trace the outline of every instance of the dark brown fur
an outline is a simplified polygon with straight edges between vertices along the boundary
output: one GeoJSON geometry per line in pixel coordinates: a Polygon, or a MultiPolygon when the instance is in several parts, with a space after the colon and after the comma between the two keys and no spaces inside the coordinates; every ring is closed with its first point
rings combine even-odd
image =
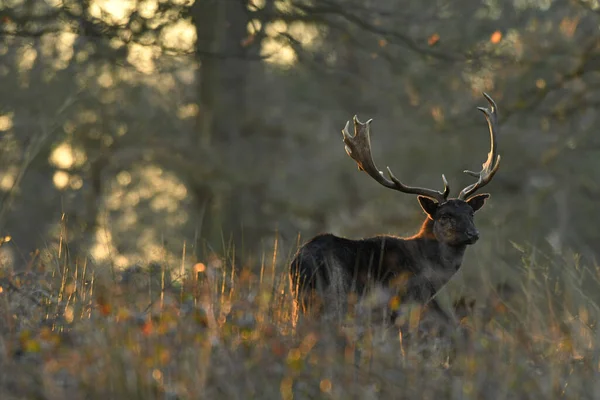
{"type": "Polygon", "coordinates": [[[467,245],[475,243],[480,236],[473,222],[474,213],[482,207],[489,194],[478,194],[466,200],[451,199],[441,204],[427,197],[419,196],[418,200],[427,216],[419,232],[414,236],[406,238],[385,235],[358,240],[352,240],[329,234],[318,235],[302,246],[291,263],[290,278],[296,309],[304,313],[313,308],[323,309],[322,305],[339,308],[341,298],[343,303],[350,292],[361,296],[374,284],[391,287],[402,303],[410,301],[424,304],[430,302],[429,306],[441,310],[437,303],[430,301],[435,294],[460,268],[467,245]]]}

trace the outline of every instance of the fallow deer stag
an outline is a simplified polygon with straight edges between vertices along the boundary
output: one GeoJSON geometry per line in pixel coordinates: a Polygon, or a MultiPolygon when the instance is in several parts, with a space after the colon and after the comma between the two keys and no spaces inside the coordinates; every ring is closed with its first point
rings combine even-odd
{"type": "Polygon", "coordinates": [[[372,158],[370,138],[370,124],[372,120],[362,123],[354,116],[354,136],[349,133],[349,121],[342,132],[347,154],[357,162],[359,168],[383,186],[405,193],[418,195],[417,199],[427,216],[418,234],[406,238],[384,235],[358,240],[352,240],[329,234],[318,235],[302,246],[298,251],[290,266],[290,279],[296,312],[305,313],[314,308],[340,311],[339,305],[344,304],[349,292],[361,296],[374,285],[394,288],[396,297],[401,303],[410,301],[425,304],[441,311],[433,296],[460,268],[467,245],[474,244],[480,236],[474,224],[474,213],[481,209],[490,194],[473,194],[489,183],[499,168],[500,157],[497,153],[497,106],[490,96],[483,93],[491,108],[478,107],[484,114],[488,124],[491,142],[491,148],[480,172],[463,171],[478,180],[463,189],[456,198],[448,199],[450,188],[443,174],[444,191],[404,185],[387,167],[388,178],[377,168],[372,158]]]}

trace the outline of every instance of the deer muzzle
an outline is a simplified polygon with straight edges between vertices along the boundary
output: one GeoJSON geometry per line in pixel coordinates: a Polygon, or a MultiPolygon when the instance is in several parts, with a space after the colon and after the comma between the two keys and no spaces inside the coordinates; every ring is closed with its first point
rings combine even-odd
{"type": "Polygon", "coordinates": [[[469,243],[472,244],[476,243],[479,238],[480,235],[478,230],[476,229],[469,229],[466,233],[468,240],[469,243]]]}

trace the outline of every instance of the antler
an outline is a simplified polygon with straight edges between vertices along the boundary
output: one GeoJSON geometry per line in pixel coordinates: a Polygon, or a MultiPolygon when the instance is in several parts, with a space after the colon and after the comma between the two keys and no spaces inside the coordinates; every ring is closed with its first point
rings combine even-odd
{"type": "Polygon", "coordinates": [[[388,180],[376,166],[372,158],[370,136],[370,125],[372,118],[363,124],[354,115],[353,119],[354,127],[354,135],[350,135],[349,126],[349,120],[342,132],[346,151],[350,157],[356,161],[360,170],[364,171],[374,179],[385,187],[406,193],[422,195],[436,200],[440,203],[445,202],[449,194],[449,185],[444,175],[441,176],[444,184],[444,191],[442,192],[436,190],[418,187],[411,187],[403,184],[393,174],[389,167],[387,167],[389,178],[388,180]]]}
{"type": "Polygon", "coordinates": [[[497,171],[498,170],[501,156],[497,154],[497,146],[496,137],[498,129],[497,128],[497,106],[493,99],[488,94],[482,93],[490,104],[491,109],[480,107],[477,109],[483,112],[488,123],[491,142],[491,148],[487,160],[483,163],[481,172],[475,172],[467,170],[463,171],[465,173],[474,177],[478,178],[478,181],[464,188],[459,194],[458,199],[464,200],[478,190],[490,182],[497,171]]]}

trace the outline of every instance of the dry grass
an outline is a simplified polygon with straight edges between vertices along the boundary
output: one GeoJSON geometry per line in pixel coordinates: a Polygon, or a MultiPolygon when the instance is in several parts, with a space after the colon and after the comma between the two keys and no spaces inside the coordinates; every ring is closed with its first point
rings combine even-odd
{"type": "Polygon", "coordinates": [[[410,398],[511,399],[594,398],[600,391],[600,338],[595,325],[599,315],[598,305],[584,295],[586,289],[600,288],[597,269],[563,265],[561,274],[550,274],[551,262],[530,263],[531,257],[525,257],[518,286],[509,300],[499,298],[489,287],[480,289],[487,300],[462,319],[461,328],[435,336],[436,319],[416,307],[401,308],[402,330],[348,318],[343,324],[302,319],[294,328],[285,261],[236,271],[226,260],[215,258],[180,274],[155,266],[149,269],[131,269],[114,274],[107,268],[93,268],[89,263],[69,262],[61,255],[45,261],[35,256],[25,271],[2,270],[0,277],[0,399],[196,399],[315,399],[328,398],[349,399],[410,398]]]}

